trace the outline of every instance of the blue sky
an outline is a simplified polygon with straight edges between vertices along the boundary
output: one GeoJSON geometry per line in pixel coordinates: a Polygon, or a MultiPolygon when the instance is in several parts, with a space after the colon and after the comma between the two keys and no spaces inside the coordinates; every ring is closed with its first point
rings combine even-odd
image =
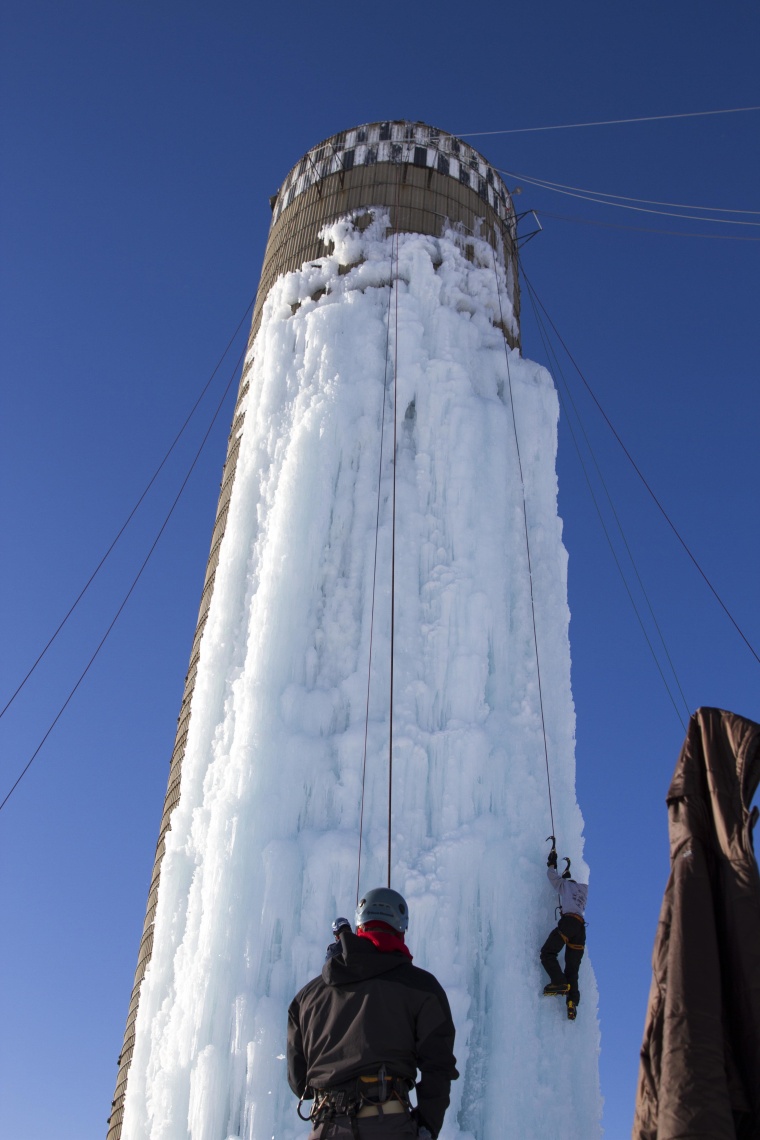
{"type": "MultiPolygon", "coordinates": [[[[1,705],[15,689],[121,526],[211,373],[256,289],[269,221],[268,199],[306,148],[339,129],[378,118],[418,118],[460,134],[745,107],[760,104],[757,70],[760,12],[749,0],[718,6],[705,0],[584,4],[386,5],[362,11],[347,3],[256,6],[239,3],[10,3],[6,5],[2,52],[2,404],[0,458],[3,520],[1,705]]],[[[653,201],[748,211],[760,209],[759,112],[472,138],[489,160],[524,187],[517,208],[538,210],[544,232],[523,247],[523,265],[542,302],[649,483],[753,646],[760,652],[757,427],[760,409],[756,339],[760,226],[718,224],[716,218],[760,222],[760,215],[716,213],[698,222],[600,205],[533,187],[528,177],[653,201]]],[[[233,401],[230,394],[166,532],[100,656],[0,817],[4,917],[0,1133],[10,1137],[68,1140],[104,1136],[136,959],[176,720],[200,594],[233,401]]],[[[560,435],[560,506],[568,548],[579,795],[591,868],[589,948],[601,989],[602,1077],[608,1138],[629,1135],[657,912],[668,870],[665,795],[683,735],[607,548],[563,417],[560,435]]],[[[760,720],[759,665],[719,608],[608,432],[569,363],[561,362],[691,707],[715,704],[760,720]]],[[[86,600],[0,725],[2,798],[34,751],[111,621],[171,504],[244,346],[240,335],[202,407],[86,600]]],[[[527,357],[547,361],[526,294],[522,340],[527,357]]]]}

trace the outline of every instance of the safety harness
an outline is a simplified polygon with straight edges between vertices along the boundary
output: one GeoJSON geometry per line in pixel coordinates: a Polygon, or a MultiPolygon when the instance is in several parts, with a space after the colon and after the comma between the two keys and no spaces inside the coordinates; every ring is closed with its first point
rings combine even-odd
{"type": "MultiPolygon", "coordinates": [[[[567,947],[576,950],[585,950],[585,944],[574,944],[570,942],[568,937],[560,930],[558,930],[560,935],[567,947]]],[[[579,920],[585,927],[585,922],[581,916],[568,912],[566,916],[568,917],[572,917],[579,920]]]]}
{"type": "Polygon", "coordinates": [[[298,1104],[298,1114],[301,1119],[310,1121],[314,1130],[321,1127],[323,1136],[326,1127],[338,1117],[345,1117],[349,1120],[354,1140],[360,1140],[357,1120],[360,1116],[402,1112],[410,1113],[409,1092],[415,1083],[407,1078],[395,1077],[387,1072],[383,1064],[376,1074],[361,1075],[349,1084],[329,1089],[306,1089],[298,1104]],[[308,1093],[312,1093],[314,1101],[308,1116],[303,1116],[300,1106],[308,1093]]]}

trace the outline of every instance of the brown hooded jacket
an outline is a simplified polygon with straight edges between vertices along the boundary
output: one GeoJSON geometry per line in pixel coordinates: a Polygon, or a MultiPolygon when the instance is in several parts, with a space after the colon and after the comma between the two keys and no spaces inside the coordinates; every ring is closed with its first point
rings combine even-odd
{"type": "Polygon", "coordinates": [[[653,955],[653,976],[641,1055],[633,1140],[760,1140],[760,877],[753,850],[752,829],[759,813],[748,809],[760,778],[760,725],[722,709],[702,708],[693,715],[668,794],[671,871],[661,910],[653,955]]]}

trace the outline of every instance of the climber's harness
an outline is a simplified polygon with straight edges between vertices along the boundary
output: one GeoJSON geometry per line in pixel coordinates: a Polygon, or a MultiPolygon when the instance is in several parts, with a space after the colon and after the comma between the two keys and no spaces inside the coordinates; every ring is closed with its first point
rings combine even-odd
{"type": "Polygon", "coordinates": [[[558,928],[558,932],[566,945],[570,949],[583,951],[585,948],[585,929],[586,925],[584,917],[576,913],[567,911],[569,912],[561,912],[561,917],[565,917],[574,919],[580,923],[584,931],[584,943],[572,943],[566,934],[562,930],[558,928]]]}
{"type": "Polygon", "coordinates": [[[301,1112],[301,1105],[306,1094],[299,1099],[298,1114],[301,1119],[310,1121],[314,1130],[330,1123],[337,1117],[347,1117],[350,1122],[354,1140],[359,1140],[357,1119],[365,1117],[401,1113],[410,1113],[409,1092],[415,1083],[406,1078],[395,1077],[387,1073],[384,1064],[376,1074],[364,1075],[344,1086],[328,1089],[306,1089],[314,1095],[314,1103],[307,1118],[301,1112]]]}

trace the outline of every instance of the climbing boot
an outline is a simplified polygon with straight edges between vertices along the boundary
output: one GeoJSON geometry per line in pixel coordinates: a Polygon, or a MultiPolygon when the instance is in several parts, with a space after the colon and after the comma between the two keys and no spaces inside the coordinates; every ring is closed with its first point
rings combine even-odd
{"type": "Polygon", "coordinates": [[[576,1019],[577,1012],[577,1008],[574,1002],[568,999],[567,1004],[567,1016],[568,1020],[573,1021],[576,1019]]]}
{"type": "Polygon", "coordinates": [[[569,983],[549,983],[544,987],[543,994],[547,996],[564,995],[570,992],[571,987],[569,983]]]}

